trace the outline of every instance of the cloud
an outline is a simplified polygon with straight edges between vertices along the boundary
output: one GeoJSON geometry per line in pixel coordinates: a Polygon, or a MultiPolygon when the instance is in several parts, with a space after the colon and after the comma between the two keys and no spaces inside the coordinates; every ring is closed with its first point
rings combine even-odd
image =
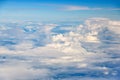
{"type": "Polygon", "coordinates": [[[108,8],[108,10],[120,10],[120,8],[108,8]]]}
{"type": "Polygon", "coordinates": [[[47,5],[49,4],[46,5],[49,6],[55,7],[59,10],[68,11],[73,11],[86,10],[120,10],[120,8],[109,8],[95,7],[83,6],[69,5],[61,5],[51,4],[47,5]]]}
{"type": "Polygon", "coordinates": [[[79,6],[71,5],[67,5],[63,4],[65,5],[61,4],[40,4],[43,6],[47,6],[55,8],[54,9],[67,11],[78,10],[89,10],[89,7],[85,6],[79,6]]]}
{"type": "MultiPolygon", "coordinates": [[[[73,79],[79,80],[81,76],[84,80],[86,76],[90,78],[85,80],[99,80],[108,77],[106,78],[111,77],[115,78],[118,74],[119,76],[119,71],[117,66],[119,66],[119,60],[120,60],[119,56],[115,56],[120,52],[115,50],[118,49],[119,51],[119,44],[115,44],[111,42],[114,41],[118,41],[119,43],[119,36],[115,35],[120,33],[119,32],[120,26],[119,28],[120,22],[118,21],[112,20],[105,18],[91,18],[86,20],[83,24],[81,24],[76,27],[71,26],[71,29],[69,26],[68,29],[71,32],[61,33],[62,34],[57,33],[54,35],[50,35],[50,34],[54,33],[51,31],[58,25],[54,24],[39,25],[37,24],[29,23],[29,25],[26,23],[22,24],[18,24],[23,26],[25,27],[19,28],[15,25],[13,26],[9,34],[9,29],[2,29],[2,32],[6,33],[11,37],[12,32],[18,30],[17,32],[19,33],[15,34],[14,32],[14,38],[17,38],[18,41],[19,39],[17,34],[22,35],[21,39],[24,39],[24,41],[20,40],[19,43],[12,45],[1,45],[0,50],[0,79],[3,80],[21,80],[19,79],[26,80],[35,80],[33,79],[40,80],[50,80],[48,79],[55,80],[59,79],[64,80],[75,80],[73,79]],[[45,33],[48,37],[49,34],[51,40],[50,39],[51,42],[42,46],[38,46],[34,45],[34,43],[39,44],[43,38],[39,39],[41,40],[37,42],[36,41],[31,41],[31,39],[38,39],[41,33],[45,33]],[[35,32],[31,33],[26,32],[25,33],[24,28],[28,30],[30,31],[34,29],[36,30],[35,32]],[[110,44],[104,42],[104,40],[109,41],[110,44]],[[110,36],[112,39],[108,40],[110,36]],[[6,47],[9,46],[10,48],[6,47]]],[[[3,40],[9,40],[8,38],[4,37],[3,40]]],[[[14,39],[10,39],[10,40],[14,42],[14,39]]],[[[61,29],[67,29],[67,27],[61,29]]]]}
{"type": "Polygon", "coordinates": [[[81,10],[89,10],[89,7],[81,6],[65,6],[61,9],[64,10],[68,11],[81,10]]]}
{"type": "Polygon", "coordinates": [[[5,80],[33,80],[39,77],[39,78],[44,79],[50,78],[48,77],[50,72],[49,71],[49,70],[42,68],[44,69],[38,69],[40,70],[36,69],[30,68],[30,66],[25,64],[20,64],[16,63],[16,64],[11,65],[13,66],[8,65],[4,66],[6,65],[2,66],[0,66],[0,71],[1,75],[0,73],[0,79],[5,80]]]}

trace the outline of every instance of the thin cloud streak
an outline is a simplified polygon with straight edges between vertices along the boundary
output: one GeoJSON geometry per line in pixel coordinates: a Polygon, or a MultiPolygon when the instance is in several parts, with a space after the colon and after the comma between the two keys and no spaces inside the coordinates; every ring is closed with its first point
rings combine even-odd
{"type": "Polygon", "coordinates": [[[62,10],[70,11],[79,10],[89,10],[89,7],[83,6],[64,6],[64,7],[60,9],[62,10]]]}
{"type": "Polygon", "coordinates": [[[86,10],[120,10],[120,8],[92,8],[85,6],[78,6],[66,5],[68,6],[64,6],[60,8],[60,10],[69,11],[73,11],[86,10]]]}
{"type": "Polygon", "coordinates": [[[38,6],[40,7],[33,7],[35,6],[31,7],[21,7],[23,8],[19,7],[20,8],[14,7],[15,8],[11,7],[13,8],[9,7],[11,8],[6,8],[4,9],[11,10],[18,10],[16,11],[23,10],[40,10],[47,7],[48,8],[52,10],[56,10],[65,11],[74,11],[87,10],[120,10],[120,8],[114,8],[110,7],[108,8],[96,7],[82,6],[78,5],[80,6],[73,5],[59,4],[48,4],[50,3],[42,4],[43,3],[40,4],[36,3],[38,4],[33,4],[38,6]]]}

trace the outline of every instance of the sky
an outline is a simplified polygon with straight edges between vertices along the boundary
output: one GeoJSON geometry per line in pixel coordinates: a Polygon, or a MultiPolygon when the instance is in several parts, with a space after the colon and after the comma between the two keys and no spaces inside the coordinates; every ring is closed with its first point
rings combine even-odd
{"type": "Polygon", "coordinates": [[[109,18],[115,20],[119,20],[120,18],[119,13],[120,15],[120,0],[0,0],[0,21],[15,20],[21,20],[44,21],[78,21],[93,17],[100,17],[109,18]]]}

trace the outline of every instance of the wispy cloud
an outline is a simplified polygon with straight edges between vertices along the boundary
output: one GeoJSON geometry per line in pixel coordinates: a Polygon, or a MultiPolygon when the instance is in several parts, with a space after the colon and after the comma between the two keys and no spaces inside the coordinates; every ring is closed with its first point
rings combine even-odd
{"type": "Polygon", "coordinates": [[[60,10],[69,11],[73,11],[86,10],[120,10],[120,8],[100,8],[96,7],[92,8],[87,6],[79,6],[67,5],[65,7],[65,5],[61,7],[59,5],[60,9],[60,10]]]}
{"type": "Polygon", "coordinates": [[[60,5],[56,4],[43,4],[50,7],[51,6],[55,8],[56,9],[66,11],[73,11],[86,10],[120,10],[120,8],[107,8],[97,7],[93,7],[83,6],[69,5],[62,5],[58,4],[60,5]]]}
{"type": "Polygon", "coordinates": [[[102,8],[92,8],[85,6],[77,6],[67,5],[69,6],[64,6],[60,9],[62,10],[71,11],[84,10],[102,10],[102,8]]]}
{"type": "Polygon", "coordinates": [[[63,10],[71,11],[78,10],[89,10],[89,7],[83,6],[75,6],[67,5],[69,6],[64,6],[60,9],[63,10]]]}
{"type": "Polygon", "coordinates": [[[85,6],[77,5],[73,5],[59,4],[51,4],[47,3],[49,4],[45,3],[47,4],[34,4],[37,5],[41,6],[39,7],[33,7],[35,6],[28,8],[30,7],[24,7],[20,8],[22,7],[18,8],[17,7],[11,8],[11,7],[7,9],[10,10],[26,10],[24,11],[29,10],[41,10],[43,8],[47,9],[46,8],[46,7],[50,9],[55,10],[68,11],[74,11],[87,10],[120,10],[120,8],[116,8],[108,7],[110,8],[96,7],[85,6]]]}
{"type": "Polygon", "coordinates": [[[107,10],[120,10],[120,8],[110,8],[107,10]]]}

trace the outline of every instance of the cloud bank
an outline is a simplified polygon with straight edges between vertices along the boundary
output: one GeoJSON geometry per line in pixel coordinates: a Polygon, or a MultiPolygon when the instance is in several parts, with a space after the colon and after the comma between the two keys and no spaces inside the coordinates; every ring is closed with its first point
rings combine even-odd
{"type": "Polygon", "coordinates": [[[119,44],[120,42],[120,34],[119,29],[120,31],[120,21],[115,21],[105,18],[92,18],[88,19],[83,23],[74,27],[70,25],[66,27],[62,25],[58,24],[42,24],[33,22],[11,23],[1,23],[0,26],[1,27],[0,32],[0,79],[3,80],[57,80],[73,80],[73,79],[77,80],[81,79],[82,80],[108,80],[106,79],[115,80],[119,80],[120,70],[119,64],[120,58],[119,52],[120,52],[119,48],[120,48],[119,44]],[[67,30],[68,31],[64,32],[60,30],[65,30],[63,29],[67,30]],[[62,27],[58,29],[55,29],[59,27],[62,27]]]}

